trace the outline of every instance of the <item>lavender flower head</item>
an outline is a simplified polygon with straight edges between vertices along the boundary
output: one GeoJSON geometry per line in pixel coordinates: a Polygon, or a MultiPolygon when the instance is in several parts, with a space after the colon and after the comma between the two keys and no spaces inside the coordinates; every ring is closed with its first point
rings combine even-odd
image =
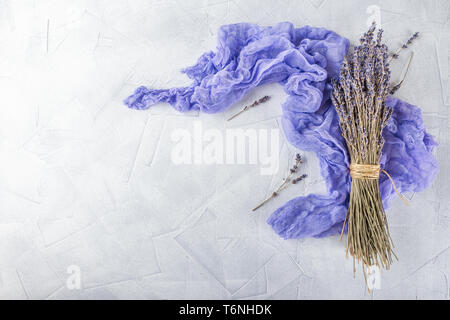
{"type": "Polygon", "coordinates": [[[388,47],[381,42],[383,30],[379,30],[375,40],[375,23],[371,27],[360,40],[360,45],[355,47],[350,55],[345,58],[340,73],[340,79],[333,81],[334,91],[332,95],[332,100],[339,116],[342,133],[346,141],[353,161],[360,163],[369,163],[374,164],[378,163],[381,156],[382,145],[382,130],[386,125],[392,113],[391,108],[387,107],[385,102],[390,90],[389,84],[391,76],[388,60],[388,47]],[[376,152],[369,154],[369,150],[376,150],[376,152]],[[380,119],[380,121],[371,121],[374,119],[380,119]],[[361,115],[367,112],[366,117],[361,115]]]}

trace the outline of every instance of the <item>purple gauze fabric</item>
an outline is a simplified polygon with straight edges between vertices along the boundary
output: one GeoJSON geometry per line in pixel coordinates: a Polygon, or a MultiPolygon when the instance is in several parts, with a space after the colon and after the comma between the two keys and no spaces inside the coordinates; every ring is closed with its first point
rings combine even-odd
{"type": "MultiPolygon", "coordinates": [[[[327,185],[328,195],[313,194],[291,200],[272,214],[267,221],[279,235],[286,238],[323,237],[340,233],[346,215],[351,181],[348,170],[348,154],[340,131],[338,118],[330,99],[331,88],[330,79],[337,76],[342,62],[349,46],[349,41],[326,29],[309,27],[296,28],[290,23],[284,22],[272,27],[262,27],[252,24],[245,23],[222,26],[219,30],[217,51],[203,54],[195,65],[182,71],[193,80],[192,86],[162,90],[151,90],[141,86],[124,102],[129,108],[146,109],[159,102],[167,102],[180,112],[198,110],[208,113],[216,113],[224,110],[240,99],[250,90],[262,84],[278,82],[284,87],[289,96],[283,107],[282,125],[288,141],[299,149],[316,153],[320,163],[322,175],[327,185]]],[[[437,144],[430,135],[425,132],[420,109],[397,99],[389,98],[387,102],[395,111],[384,132],[386,142],[381,163],[382,167],[391,174],[400,192],[412,191],[419,192],[431,185],[438,170],[437,162],[431,152],[437,144]]],[[[394,192],[391,183],[383,174],[380,178],[380,188],[383,201],[386,207],[394,192]]]]}

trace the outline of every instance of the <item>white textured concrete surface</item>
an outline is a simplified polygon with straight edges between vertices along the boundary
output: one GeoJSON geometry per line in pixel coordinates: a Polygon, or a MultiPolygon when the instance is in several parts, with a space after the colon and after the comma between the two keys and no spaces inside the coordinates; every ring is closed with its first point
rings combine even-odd
{"type": "MultiPolygon", "coordinates": [[[[433,299],[449,299],[450,253],[450,121],[450,0],[361,1],[303,0],[177,0],[159,1],[137,0],[60,0],[18,1],[0,0],[0,298],[39,299],[176,299],[314,299],[433,299]],[[355,41],[366,28],[367,8],[377,4],[381,9],[381,20],[391,47],[396,47],[415,30],[423,33],[420,41],[414,46],[415,56],[410,74],[397,96],[422,107],[427,128],[441,144],[436,152],[440,165],[440,173],[434,185],[424,193],[408,195],[412,205],[408,209],[397,199],[388,213],[392,233],[400,261],[388,272],[382,272],[381,290],[367,294],[360,272],[356,280],[352,279],[352,262],[344,257],[344,245],[336,238],[283,241],[264,223],[272,211],[297,195],[325,191],[316,159],[307,153],[308,163],[302,170],[310,175],[306,182],[287,190],[256,214],[249,213],[255,204],[269,194],[286,171],[295,152],[281,137],[280,172],[274,177],[260,175],[258,165],[174,166],[170,160],[172,146],[170,135],[177,128],[191,128],[195,121],[201,121],[205,127],[279,128],[280,103],[286,98],[281,88],[275,85],[255,90],[242,103],[219,115],[178,114],[167,105],[160,105],[144,112],[130,111],[122,105],[122,100],[141,84],[162,88],[187,84],[188,80],[178,70],[194,63],[200,54],[215,47],[217,30],[220,25],[247,21],[269,26],[281,21],[292,21],[297,27],[307,24],[330,28],[355,41]],[[243,105],[266,94],[274,96],[270,102],[227,124],[224,119],[243,105]],[[81,276],[81,289],[71,289],[67,284],[71,265],[81,276]]],[[[405,58],[394,67],[394,74],[399,79],[405,58]]]]}

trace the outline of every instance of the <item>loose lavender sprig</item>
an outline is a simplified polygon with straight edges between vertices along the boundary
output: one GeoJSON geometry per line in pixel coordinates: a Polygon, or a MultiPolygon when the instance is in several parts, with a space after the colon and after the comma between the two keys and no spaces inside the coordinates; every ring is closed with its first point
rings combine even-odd
{"type": "Polygon", "coordinates": [[[402,50],[406,49],[411,45],[412,45],[415,40],[419,37],[420,33],[418,32],[416,32],[394,53],[392,55],[390,60],[388,61],[390,62],[395,59],[398,59],[400,55],[399,55],[402,50]]]}
{"type": "Polygon", "coordinates": [[[251,108],[255,107],[260,104],[267,102],[270,98],[270,96],[265,96],[261,98],[260,99],[255,101],[250,105],[245,106],[242,110],[230,117],[227,121],[230,121],[238,116],[251,108]]]}
{"type": "Polygon", "coordinates": [[[278,196],[281,191],[285,189],[291,184],[296,184],[305,179],[308,175],[304,174],[296,178],[293,178],[299,167],[303,162],[302,157],[298,154],[297,153],[294,166],[290,169],[289,174],[286,178],[283,179],[282,183],[275,192],[273,192],[271,196],[263,201],[263,202],[252,210],[253,212],[257,210],[263,206],[272,199],[278,196]]]}
{"type": "Polygon", "coordinates": [[[391,87],[390,92],[391,95],[394,95],[400,88],[404,82],[408,73],[408,72],[410,68],[411,63],[414,56],[414,52],[412,52],[410,56],[410,57],[405,74],[402,79],[399,83],[391,87]]]}

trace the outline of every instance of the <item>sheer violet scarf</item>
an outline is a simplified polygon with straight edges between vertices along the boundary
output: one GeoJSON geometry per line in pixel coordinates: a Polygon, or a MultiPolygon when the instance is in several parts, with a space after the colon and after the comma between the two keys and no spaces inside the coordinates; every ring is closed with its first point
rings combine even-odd
{"type": "MultiPolygon", "coordinates": [[[[127,106],[136,109],[146,109],[159,102],[170,103],[177,111],[199,110],[206,113],[216,113],[222,111],[240,99],[250,90],[260,85],[277,82],[283,85],[289,96],[283,107],[282,125],[288,141],[299,149],[316,153],[320,163],[322,175],[327,185],[328,195],[310,195],[293,199],[277,210],[269,217],[268,222],[279,235],[286,238],[323,237],[339,233],[346,215],[351,181],[348,170],[349,165],[347,151],[340,131],[338,117],[330,100],[330,79],[337,76],[342,62],[349,48],[349,41],[333,32],[325,29],[309,27],[295,28],[291,23],[285,22],[272,27],[261,27],[257,25],[244,23],[223,26],[219,30],[217,51],[204,53],[195,65],[183,70],[193,81],[192,86],[162,90],[153,90],[142,87],[124,101],[127,106]]],[[[430,186],[438,170],[437,162],[431,153],[437,144],[425,130],[420,109],[395,98],[389,98],[387,104],[395,110],[384,133],[385,143],[381,165],[393,178],[400,192],[412,191],[419,192],[430,186]]],[[[381,196],[386,207],[394,192],[392,185],[386,176],[380,175],[381,196]]]]}

